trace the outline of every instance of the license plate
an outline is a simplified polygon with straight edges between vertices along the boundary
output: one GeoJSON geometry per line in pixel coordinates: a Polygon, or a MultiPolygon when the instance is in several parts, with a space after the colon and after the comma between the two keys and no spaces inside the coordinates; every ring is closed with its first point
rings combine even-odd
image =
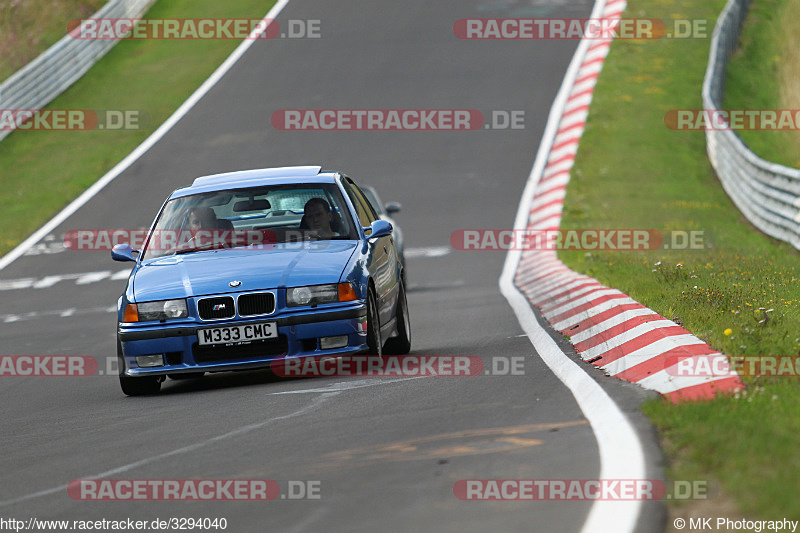
{"type": "Polygon", "coordinates": [[[225,344],[274,338],[278,335],[275,321],[268,323],[264,323],[212,328],[202,329],[198,331],[198,337],[199,345],[225,344]]]}

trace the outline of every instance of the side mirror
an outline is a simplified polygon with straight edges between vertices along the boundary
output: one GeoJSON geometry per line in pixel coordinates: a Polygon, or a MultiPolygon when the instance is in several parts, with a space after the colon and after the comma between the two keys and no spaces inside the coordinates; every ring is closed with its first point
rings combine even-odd
{"type": "Polygon", "coordinates": [[[365,232],[372,230],[370,234],[366,237],[369,239],[375,239],[388,236],[392,234],[393,230],[393,226],[388,221],[382,220],[376,220],[367,228],[363,228],[365,232]]]}
{"type": "Polygon", "coordinates": [[[392,215],[401,211],[402,205],[398,202],[394,201],[390,201],[384,205],[384,209],[388,215],[392,215]]]}
{"type": "Polygon", "coordinates": [[[130,244],[117,244],[112,248],[111,255],[112,259],[116,261],[127,262],[136,262],[137,260],[133,255],[134,253],[138,254],[140,250],[134,250],[130,244]]]}

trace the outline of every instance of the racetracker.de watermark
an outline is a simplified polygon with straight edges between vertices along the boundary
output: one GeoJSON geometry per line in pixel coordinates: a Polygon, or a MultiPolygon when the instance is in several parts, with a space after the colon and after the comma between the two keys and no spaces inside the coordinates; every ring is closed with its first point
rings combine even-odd
{"type": "Polygon", "coordinates": [[[473,377],[483,375],[499,376],[514,375],[524,375],[524,357],[513,357],[495,356],[485,362],[480,356],[445,356],[421,355],[383,356],[357,355],[355,356],[323,356],[299,357],[275,359],[271,364],[271,371],[280,377],[321,377],[325,376],[348,377],[473,377]]]}
{"type": "Polygon", "coordinates": [[[596,500],[617,501],[697,500],[710,499],[711,486],[707,480],[679,480],[668,482],[656,479],[463,479],[455,482],[453,492],[457,499],[468,501],[592,501],[596,500]]]}
{"type": "Polygon", "coordinates": [[[0,378],[5,377],[86,377],[91,376],[98,372],[98,362],[94,357],[78,355],[0,355],[0,378]]]}
{"type": "Polygon", "coordinates": [[[455,250],[470,251],[548,250],[573,250],[596,251],[619,250],[633,251],[656,250],[705,250],[707,246],[704,230],[675,230],[663,233],[657,230],[637,229],[577,229],[573,230],[497,229],[463,229],[452,232],[449,243],[455,250]]]}
{"type": "Polygon", "coordinates": [[[83,40],[211,40],[227,39],[246,40],[264,39],[269,40],[279,38],[283,39],[322,38],[321,21],[313,19],[292,19],[280,22],[274,19],[222,18],[132,19],[128,18],[71,19],[67,25],[68,35],[74,39],[83,40]]]}
{"type": "Polygon", "coordinates": [[[747,377],[784,377],[795,378],[800,377],[800,357],[791,355],[763,356],[728,356],[721,354],[711,354],[713,355],[681,356],[669,356],[664,359],[663,367],[668,375],[679,377],[711,377],[716,378],[742,376],[747,377]]]}
{"type": "Polygon", "coordinates": [[[67,493],[71,499],[83,501],[214,501],[270,501],[278,499],[303,500],[318,500],[322,498],[322,482],[318,480],[291,480],[280,482],[270,479],[78,479],[70,482],[67,487],[67,493]]]}
{"type": "Polygon", "coordinates": [[[453,34],[460,39],[473,40],[567,40],[598,39],[602,40],[621,39],[649,40],[670,39],[708,38],[709,21],[704,19],[655,19],[645,18],[627,19],[616,17],[604,18],[466,18],[457,20],[453,26],[453,34]]]}
{"type": "MultiPolygon", "coordinates": [[[[64,247],[70,250],[81,251],[110,251],[116,245],[129,244],[133,249],[140,250],[146,243],[150,252],[173,251],[184,249],[197,249],[255,247],[271,248],[277,241],[277,234],[271,230],[192,230],[188,229],[178,230],[155,230],[151,232],[145,229],[75,229],[66,232],[63,239],[64,247]]],[[[282,239],[294,242],[304,241],[314,233],[312,230],[289,230],[282,234],[282,239]]]]}
{"type": "Polygon", "coordinates": [[[0,130],[5,131],[79,131],[102,130],[114,131],[127,130],[139,130],[148,125],[150,121],[149,114],[141,110],[101,110],[79,109],[0,109],[0,130]]]}
{"type": "Polygon", "coordinates": [[[283,131],[471,131],[484,129],[489,130],[520,130],[525,128],[525,112],[521,110],[493,110],[486,112],[474,109],[281,109],[272,113],[271,122],[274,128],[283,131]]]}
{"type": "Polygon", "coordinates": [[[664,117],[665,125],[670,129],[680,131],[702,131],[709,130],[730,131],[793,131],[800,130],[800,109],[741,109],[737,110],[715,109],[675,109],[667,112],[664,117]]]}
{"type": "MultiPolygon", "coordinates": [[[[283,377],[440,377],[515,376],[525,375],[525,356],[494,356],[484,359],[478,356],[451,356],[419,355],[385,356],[361,355],[347,356],[319,355],[317,356],[277,358],[270,362],[271,372],[283,377]]],[[[0,356],[0,377],[86,377],[95,375],[117,377],[119,373],[119,360],[115,355],[97,359],[91,356],[65,355],[50,356],[36,355],[16,355],[12,356],[0,356]]]]}

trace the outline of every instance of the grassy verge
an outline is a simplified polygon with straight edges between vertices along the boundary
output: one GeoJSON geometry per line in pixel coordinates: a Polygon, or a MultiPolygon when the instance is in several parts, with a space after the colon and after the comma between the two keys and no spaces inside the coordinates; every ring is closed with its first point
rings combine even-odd
{"type": "Polygon", "coordinates": [[[86,18],[103,6],[107,0],[0,0],[0,81],[4,80],[14,72],[66,35],[67,20],[86,18]]]}
{"type": "MultiPolygon", "coordinates": [[[[792,247],[768,238],[752,228],[724,193],[706,158],[704,132],[674,131],[665,127],[664,114],[671,109],[701,109],[700,89],[708,55],[709,39],[665,40],[651,41],[615,41],[601,76],[567,195],[562,228],[650,228],[660,230],[704,231],[705,249],[638,252],[561,252],[560,257],[571,267],[619,289],[668,318],[675,320],[716,348],[730,355],[792,355],[800,349],[800,273],[797,266],[798,254],[792,247]]],[[[674,405],[661,400],[645,404],[644,409],[659,429],[674,479],[709,479],[719,483],[724,494],[730,496],[742,512],[763,518],[800,517],[793,495],[800,487],[800,462],[795,451],[800,443],[800,417],[795,407],[800,401],[800,385],[789,379],[752,378],[748,394],[693,404],[674,405]]],[[[725,3],[721,0],[630,0],[626,17],[709,19],[709,30],[725,3]]]]}
{"type": "MultiPolygon", "coordinates": [[[[796,30],[796,22],[800,16],[800,3],[783,0],[759,0],[753,3],[744,27],[739,49],[733,56],[728,69],[724,107],[730,109],[800,109],[800,35],[796,30]]],[[[737,133],[753,151],[764,159],[784,165],[800,168],[800,131],[750,131],[744,130],[737,133]]]]}
{"type": "MultiPolygon", "coordinates": [[[[132,40],[121,42],[78,82],[47,107],[54,109],[108,109],[143,110],[149,118],[148,124],[140,130],[111,131],[107,130],[79,131],[16,131],[0,143],[0,173],[3,185],[0,195],[0,256],[6,253],[95,181],[148,136],[201,84],[239,43],[233,40],[132,40]]],[[[272,3],[259,0],[233,0],[222,3],[215,0],[172,0],[156,3],[146,15],[151,18],[211,18],[236,17],[259,18],[265,15],[272,3]]]]}

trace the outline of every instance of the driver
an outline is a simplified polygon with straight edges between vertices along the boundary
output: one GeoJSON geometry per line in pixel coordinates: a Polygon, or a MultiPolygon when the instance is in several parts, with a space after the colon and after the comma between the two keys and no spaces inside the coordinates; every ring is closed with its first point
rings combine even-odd
{"type": "Polygon", "coordinates": [[[304,207],[304,224],[307,229],[313,231],[318,239],[330,239],[336,235],[331,226],[333,218],[333,215],[329,204],[324,198],[315,197],[307,201],[304,207]]]}
{"type": "Polygon", "coordinates": [[[188,240],[182,240],[185,236],[181,233],[181,239],[179,243],[179,250],[194,249],[201,249],[210,247],[214,241],[217,224],[217,218],[214,210],[210,207],[192,207],[188,213],[188,224],[189,236],[188,240]]]}
{"type": "Polygon", "coordinates": [[[217,218],[214,210],[210,207],[194,207],[189,212],[189,229],[196,231],[202,229],[211,230],[216,228],[217,218]]]}

